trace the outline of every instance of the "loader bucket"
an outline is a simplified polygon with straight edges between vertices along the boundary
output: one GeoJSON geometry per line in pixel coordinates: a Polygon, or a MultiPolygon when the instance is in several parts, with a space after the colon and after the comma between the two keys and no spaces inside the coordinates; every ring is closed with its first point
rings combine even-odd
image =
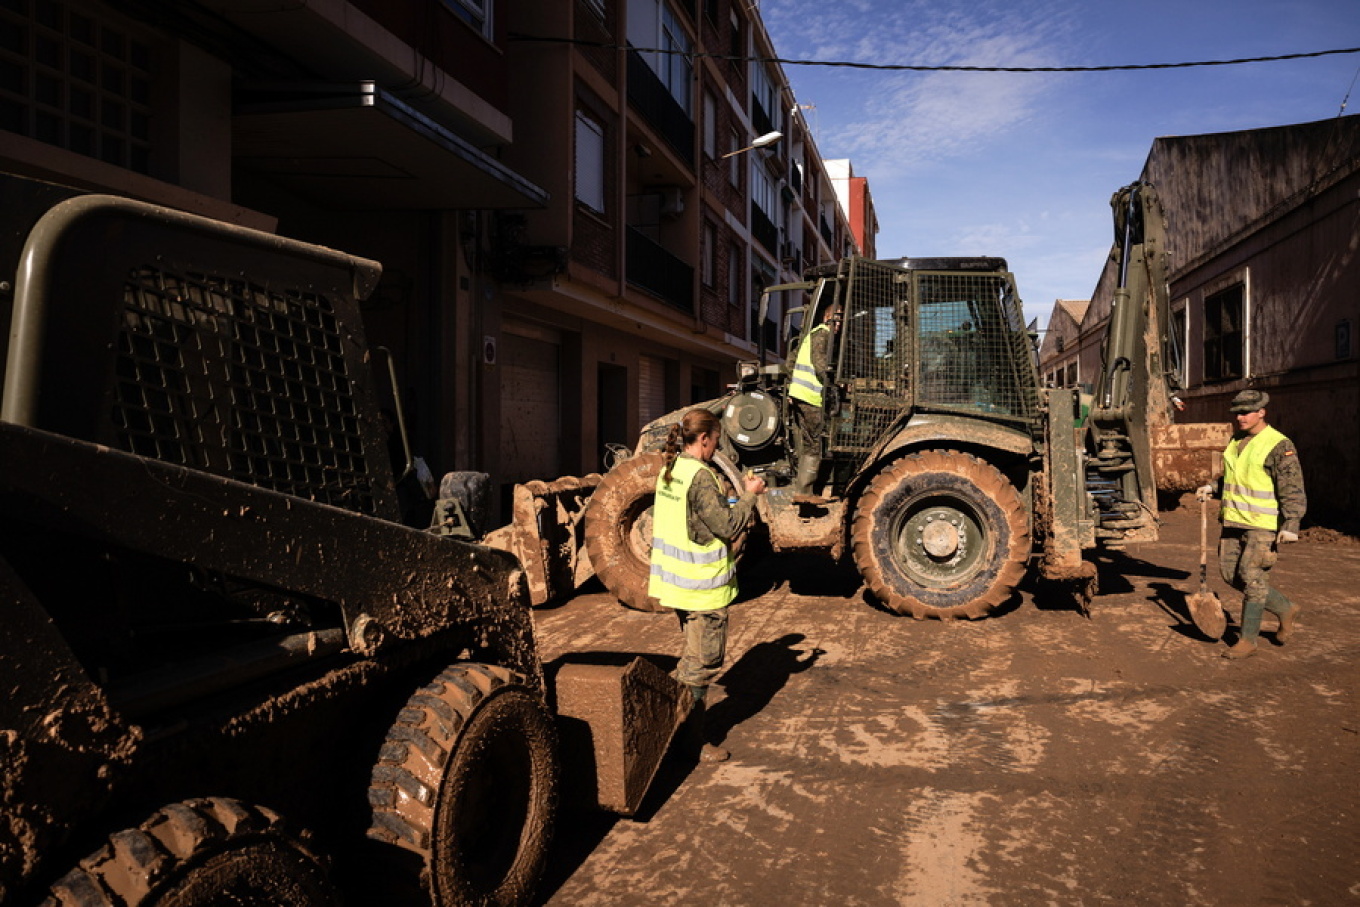
{"type": "Polygon", "coordinates": [[[635,815],[676,732],[687,716],[691,703],[688,691],[667,673],[642,656],[634,656],[625,664],[619,662],[631,656],[611,653],[592,663],[589,656],[572,655],[556,668],[554,687],[566,776],[565,790],[574,791],[594,801],[590,805],[626,816],[635,815]]]}
{"type": "Polygon", "coordinates": [[[511,523],[486,535],[484,544],[513,553],[523,565],[529,588],[531,603],[536,606],[571,593],[593,575],[588,558],[585,554],[582,516],[589,498],[602,479],[598,473],[581,477],[564,477],[551,482],[534,481],[515,485],[513,490],[511,523]]]}
{"type": "Polygon", "coordinates": [[[1231,438],[1231,426],[1225,423],[1192,423],[1161,425],[1153,425],[1150,430],[1157,490],[1164,493],[1184,493],[1211,482],[1218,456],[1231,438]]]}

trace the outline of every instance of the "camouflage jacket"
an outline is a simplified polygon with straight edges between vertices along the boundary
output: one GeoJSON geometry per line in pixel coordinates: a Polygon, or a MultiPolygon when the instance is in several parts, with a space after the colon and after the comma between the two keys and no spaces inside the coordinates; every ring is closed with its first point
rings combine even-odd
{"type": "Polygon", "coordinates": [[[729,505],[726,493],[720,489],[718,481],[710,468],[700,471],[690,483],[687,499],[688,505],[687,523],[690,537],[695,543],[706,544],[716,539],[731,541],[748,524],[757,496],[743,492],[735,504],[729,505]]]}

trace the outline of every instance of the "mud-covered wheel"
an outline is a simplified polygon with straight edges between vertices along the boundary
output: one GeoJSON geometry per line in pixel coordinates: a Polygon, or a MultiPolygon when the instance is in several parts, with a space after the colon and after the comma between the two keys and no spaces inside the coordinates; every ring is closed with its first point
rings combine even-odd
{"type": "Polygon", "coordinates": [[[380,865],[369,868],[381,880],[390,903],[428,901],[437,906],[526,904],[532,896],[545,865],[558,793],[555,728],[542,699],[516,674],[496,666],[461,664],[449,668],[412,696],[389,731],[372,774],[369,799],[373,814],[369,831],[380,865]]]}
{"type": "MultiPolygon", "coordinates": [[[[655,612],[663,609],[656,598],[648,595],[653,527],[653,508],[657,478],[664,467],[664,457],[659,451],[637,455],[621,462],[607,473],[592,495],[584,515],[586,546],[592,568],[607,590],[626,606],[639,611],[655,612]]],[[[730,494],[735,486],[733,476],[740,473],[719,453],[714,458],[722,489],[730,494]]],[[[734,557],[740,558],[748,531],[732,541],[734,557]]]]}
{"type": "Polygon", "coordinates": [[[341,903],[329,879],[326,862],[310,849],[305,837],[289,830],[277,813],[227,798],[205,798],[168,805],[137,827],[111,835],[107,844],[54,884],[43,907],[216,907],[223,904],[264,907],[286,904],[304,907],[328,907],[341,903]]]}
{"type": "Polygon", "coordinates": [[[1023,576],[1030,551],[1029,515],[1015,487],[993,466],[973,456],[955,451],[927,451],[902,458],[875,478],[861,497],[852,526],[853,556],[870,592],[893,611],[915,617],[977,618],[990,613],[1007,600],[1023,576]]]}
{"type": "Polygon", "coordinates": [[[652,510],[657,479],[663,467],[663,455],[659,453],[643,453],[625,460],[609,471],[592,494],[584,515],[586,545],[592,568],[607,590],[626,606],[641,611],[658,611],[662,607],[657,600],[647,594],[652,540],[652,510]]]}

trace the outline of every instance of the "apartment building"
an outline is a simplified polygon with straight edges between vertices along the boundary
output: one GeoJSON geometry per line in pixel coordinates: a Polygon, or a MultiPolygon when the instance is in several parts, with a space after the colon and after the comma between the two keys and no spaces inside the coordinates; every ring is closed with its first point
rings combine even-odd
{"type": "Polygon", "coordinates": [[[764,324],[756,324],[757,302],[763,287],[797,279],[807,264],[833,260],[853,248],[853,240],[816,147],[781,69],[755,6],[730,0],[574,0],[558,4],[523,4],[505,9],[514,35],[509,52],[512,98],[520,139],[507,149],[505,161],[552,194],[553,203],[504,223],[508,263],[493,334],[498,338],[502,469],[508,480],[603,468],[609,445],[633,444],[642,425],[675,408],[715,397],[736,377],[735,362],[781,352],[777,326],[787,300],[777,299],[764,324]]]}
{"type": "Polygon", "coordinates": [[[0,5],[0,170],[39,177],[78,191],[110,191],[330,246],[383,261],[384,277],[365,310],[369,340],[393,353],[401,402],[417,449],[436,470],[485,470],[506,493],[513,482],[600,470],[610,444],[630,444],[643,424],[668,410],[720,394],[739,360],[779,354],[778,319],[791,300],[778,299],[764,324],[754,323],[761,288],[796,279],[807,264],[835,260],[856,242],[782,71],[756,8],[730,0],[576,0],[526,5],[484,0],[328,0],[261,4],[256,0],[130,1],[10,0],[0,5]]]}

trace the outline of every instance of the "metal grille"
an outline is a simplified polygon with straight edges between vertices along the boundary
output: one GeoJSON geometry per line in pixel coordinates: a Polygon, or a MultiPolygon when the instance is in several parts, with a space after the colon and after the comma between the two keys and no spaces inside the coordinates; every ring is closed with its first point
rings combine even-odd
{"type": "Polygon", "coordinates": [[[274,292],[241,280],[169,272],[149,267],[132,272],[125,285],[123,318],[119,338],[112,426],[121,446],[130,452],[238,479],[254,485],[371,515],[375,506],[339,327],[331,302],[322,295],[274,292]]]}
{"type": "Polygon", "coordinates": [[[919,304],[917,330],[919,349],[916,365],[918,380],[917,404],[921,406],[1030,421],[1038,409],[1037,379],[1034,369],[1032,346],[1023,322],[1020,303],[1008,274],[920,271],[911,274],[919,304]]]}
{"type": "Polygon", "coordinates": [[[858,258],[853,263],[847,286],[836,373],[838,382],[847,390],[848,398],[836,425],[832,443],[833,450],[840,453],[866,454],[888,428],[910,406],[908,362],[909,343],[900,343],[899,333],[906,317],[907,271],[858,258]]]}
{"type": "Polygon", "coordinates": [[[1033,420],[1038,410],[1038,391],[1033,352],[1011,277],[1004,272],[922,271],[856,258],[848,276],[836,374],[849,396],[834,424],[832,450],[841,454],[866,455],[893,423],[915,406],[1015,422],[1033,420]]]}

